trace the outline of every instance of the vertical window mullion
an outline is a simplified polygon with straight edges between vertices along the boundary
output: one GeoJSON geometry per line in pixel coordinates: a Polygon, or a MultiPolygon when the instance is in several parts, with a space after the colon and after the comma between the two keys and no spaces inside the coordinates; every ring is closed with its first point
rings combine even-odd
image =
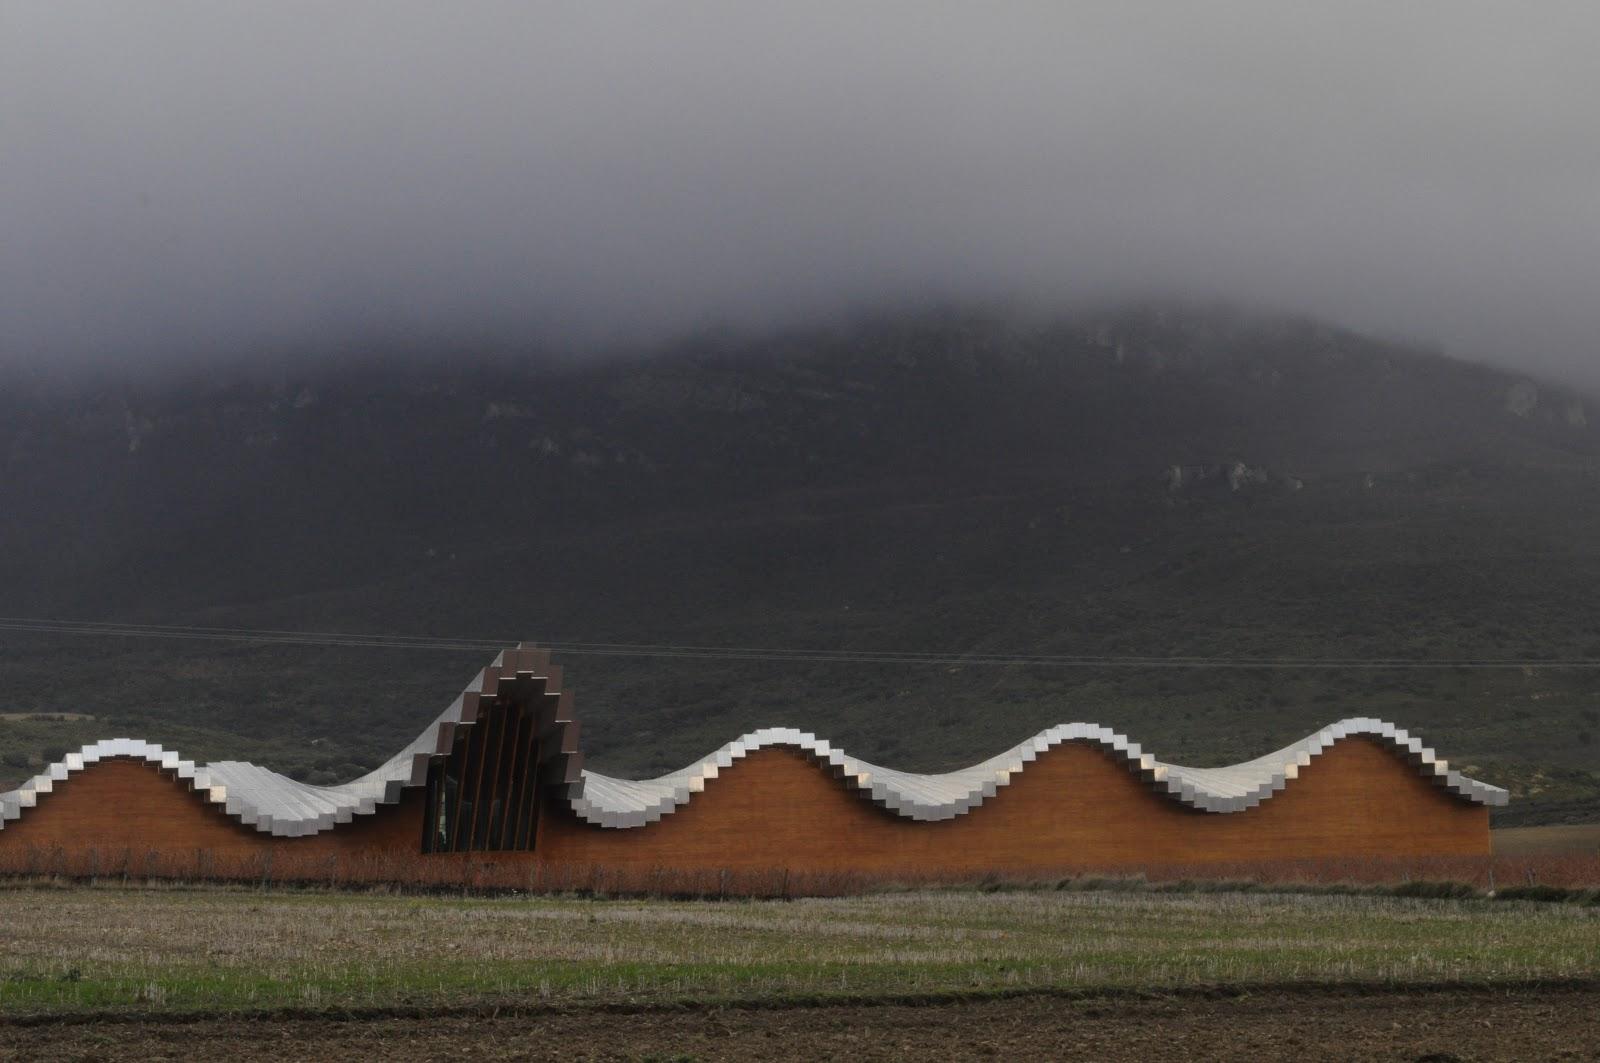
{"type": "Polygon", "coordinates": [[[523,782],[524,761],[522,745],[526,727],[527,712],[524,706],[518,705],[515,710],[514,726],[509,726],[506,741],[508,753],[506,771],[506,785],[501,826],[496,842],[499,848],[506,850],[515,849],[516,828],[519,824],[523,782]]]}
{"type": "Polygon", "coordinates": [[[470,851],[471,841],[471,817],[475,814],[474,799],[474,782],[481,766],[481,747],[482,733],[487,706],[480,703],[477,720],[473,724],[465,728],[463,760],[456,804],[456,813],[452,827],[452,852],[470,851]]]}

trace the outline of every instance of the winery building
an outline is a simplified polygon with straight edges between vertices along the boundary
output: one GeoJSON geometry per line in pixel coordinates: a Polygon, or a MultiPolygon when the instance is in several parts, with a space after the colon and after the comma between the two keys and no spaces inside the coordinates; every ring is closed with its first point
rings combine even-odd
{"type": "Polygon", "coordinates": [[[1463,776],[1407,732],[1373,718],[1346,719],[1259,759],[1227,767],[1195,768],[1162,762],[1121,735],[1094,724],[1058,725],[972,767],[941,774],[910,774],[867,763],[806,732],[784,728],[754,731],[675,773],[646,781],[615,778],[585,770],[572,699],[547,652],[525,646],[503,651],[416,739],[379,768],[342,786],[312,786],[242,761],[197,764],[142,740],[114,739],[84,747],[0,798],[0,870],[87,874],[313,878],[548,886],[591,880],[647,887],[653,882],[821,882],[836,879],[1020,876],[1172,866],[1489,856],[1489,807],[1506,803],[1506,791],[1463,776]]]}

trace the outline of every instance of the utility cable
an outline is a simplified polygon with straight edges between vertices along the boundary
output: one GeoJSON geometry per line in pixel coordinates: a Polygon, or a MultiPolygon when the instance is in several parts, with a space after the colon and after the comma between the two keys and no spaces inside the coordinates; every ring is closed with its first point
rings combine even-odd
{"type": "MultiPolygon", "coordinates": [[[[566,656],[601,656],[734,661],[958,666],[1022,665],[1048,667],[1141,669],[1206,668],[1308,670],[1517,670],[1535,668],[1600,669],[1600,658],[1352,658],[1149,655],[1079,655],[909,652],[557,641],[534,641],[535,646],[566,656]]],[[[268,645],[404,649],[421,651],[492,653],[518,641],[441,637],[146,624],[40,618],[0,617],[0,631],[60,635],[152,638],[268,645]]]]}

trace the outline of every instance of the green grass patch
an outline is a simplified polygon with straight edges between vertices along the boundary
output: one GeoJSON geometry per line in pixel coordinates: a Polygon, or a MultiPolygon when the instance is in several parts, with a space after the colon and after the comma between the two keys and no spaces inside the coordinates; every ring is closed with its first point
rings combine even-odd
{"type": "Polygon", "coordinates": [[[450,898],[373,894],[98,888],[0,892],[0,1015],[277,1010],[714,1001],[767,1002],[908,995],[977,995],[1034,990],[1151,989],[1296,983],[1484,983],[1589,977],[1600,964],[1600,908],[1476,899],[1251,892],[937,891],[798,901],[669,902],[540,898],[450,898]]]}

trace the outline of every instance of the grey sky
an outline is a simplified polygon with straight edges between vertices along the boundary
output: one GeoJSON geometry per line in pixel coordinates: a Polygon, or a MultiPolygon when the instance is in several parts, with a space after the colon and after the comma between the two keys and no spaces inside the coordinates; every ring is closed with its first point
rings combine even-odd
{"type": "Polygon", "coordinates": [[[0,0],[0,360],[226,356],[368,336],[481,334],[646,339],[714,322],[767,323],[905,297],[1002,297],[1056,304],[1128,295],[1218,296],[1316,314],[1362,328],[1436,341],[1459,353],[1600,381],[1600,9],[1589,2],[1298,2],[798,3],[177,2],[96,4],[0,0]]]}

